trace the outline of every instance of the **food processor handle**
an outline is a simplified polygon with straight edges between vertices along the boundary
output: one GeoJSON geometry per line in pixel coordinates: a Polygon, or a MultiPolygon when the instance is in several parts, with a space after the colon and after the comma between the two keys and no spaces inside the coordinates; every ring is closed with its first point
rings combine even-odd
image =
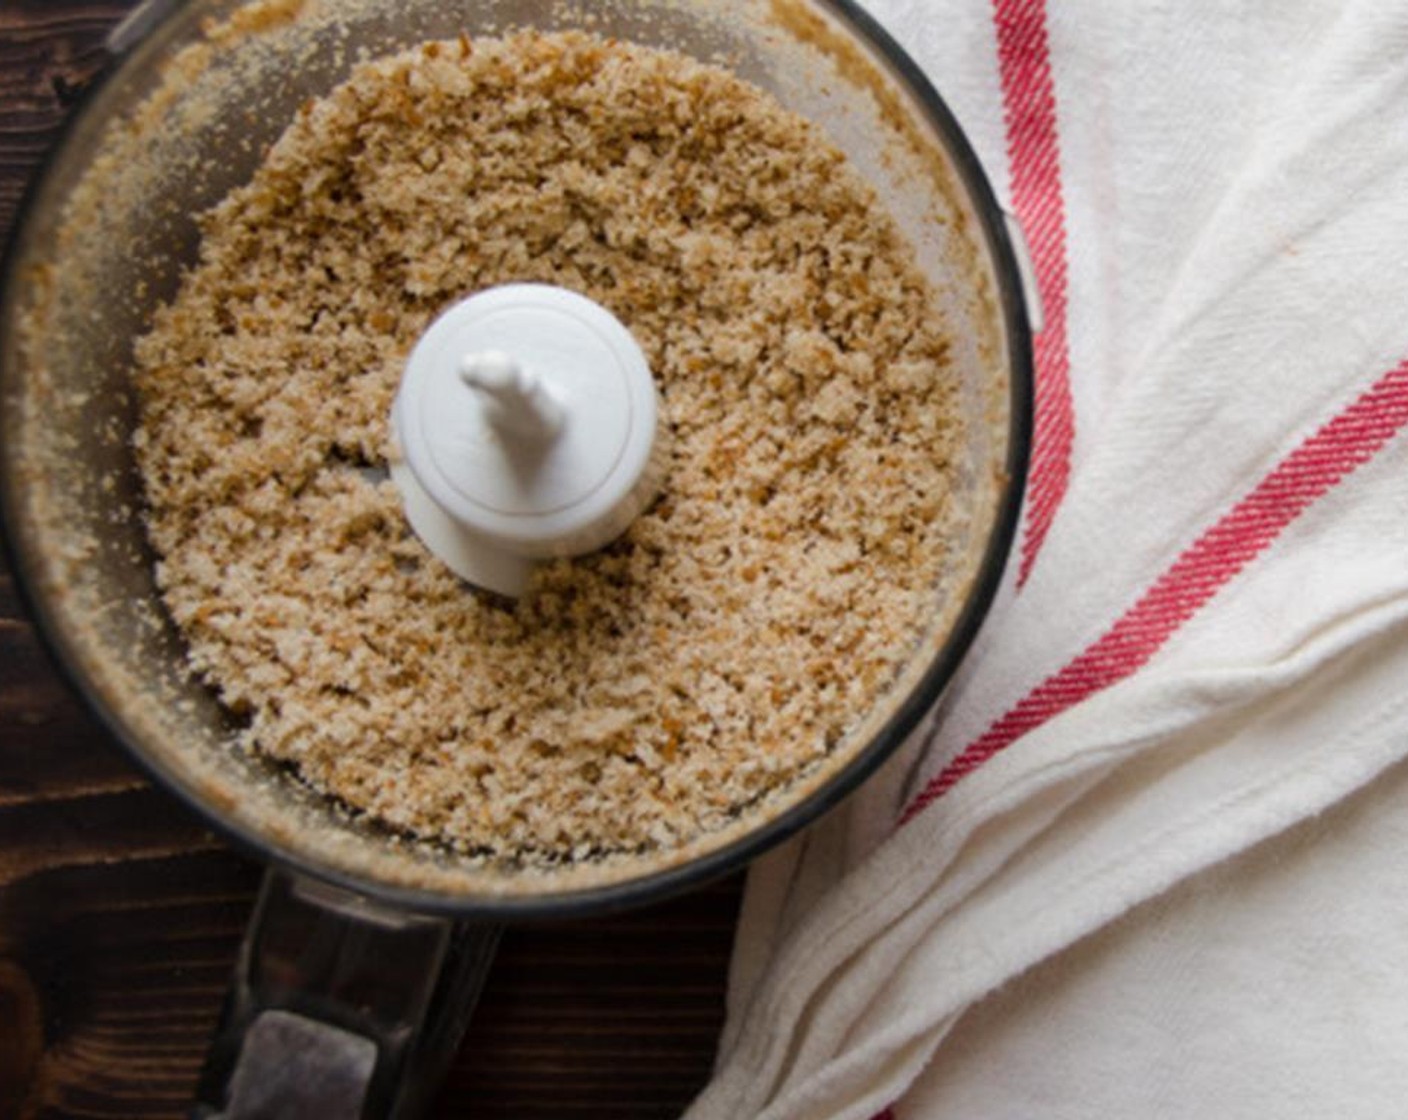
{"type": "Polygon", "coordinates": [[[457,1048],[497,947],[500,929],[398,910],[342,889],[274,867],[267,871],[236,967],[234,980],[203,1070],[192,1115],[195,1120],[270,1120],[317,1117],[321,1120],[407,1120],[425,1113],[457,1048]]]}

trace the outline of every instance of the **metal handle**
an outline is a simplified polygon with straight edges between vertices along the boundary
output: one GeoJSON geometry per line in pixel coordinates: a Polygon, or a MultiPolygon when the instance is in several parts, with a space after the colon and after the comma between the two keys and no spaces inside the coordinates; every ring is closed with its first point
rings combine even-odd
{"type": "Polygon", "coordinates": [[[361,896],[273,868],[266,875],[237,964],[235,978],[200,1081],[193,1116],[197,1120],[281,1120],[314,1116],[331,1120],[406,1120],[424,1113],[455,1051],[483,984],[500,935],[499,927],[466,925],[438,917],[396,911],[361,896]]]}

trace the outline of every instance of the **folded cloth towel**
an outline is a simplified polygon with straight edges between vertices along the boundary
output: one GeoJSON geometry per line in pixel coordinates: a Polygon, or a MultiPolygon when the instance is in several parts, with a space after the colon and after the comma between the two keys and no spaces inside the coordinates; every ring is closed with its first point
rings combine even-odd
{"type": "Polygon", "coordinates": [[[716,1073],[688,1120],[974,1116],[1385,1116],[1401,1112],[1408,1073],[1382,1056],[1408,1045],[1408,984],[1396,978],[1408,947],[1408,884],[1393,872],[1408,781],[1393,764],[1408,755],[1408,127],[1408,10],[1372,0],[1288,0],[1274,5],[1018,0],[869,0],[868,7],[924,67],[963,123],[999,188],[1027,229],[1047,319],[1037,345],[1037,443],[1018,553],[984,631],[935,719],[841,810],[754,867],[745,898],[716,1073]],[[1286,1087],[1313,1082],[1325,1091],[1296,1101],[1286,1087]]]}

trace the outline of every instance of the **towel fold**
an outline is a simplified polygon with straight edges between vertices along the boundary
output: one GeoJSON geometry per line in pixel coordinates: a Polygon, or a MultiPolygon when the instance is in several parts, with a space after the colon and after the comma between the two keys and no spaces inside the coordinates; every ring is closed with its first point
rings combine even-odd
{"type": "Polygon", "coordinates": [[[687,1114],[693,1120],[978,1116],[1292,1116],[1397,1114],[1408,1079],[1383,1057],[1408,1045],[1402,981],[1385,982],[1407,945],[1408,869],[1393,883],[1408,750],[1408,104],[1408,11],[1380,3],[1298,0],[1272,5],[1016,0],[870,0],[868,7],[931,75],[1027,231],[1048,322],[1037,344],[1037,437],[1021,541],[995,608],[938,714],[843,808],[753,868],[741,919],[716,1077],[687,1114]],[[1322,1092],[1289,1100],[1275,1070],[1322,1092]],[[1336,955],[1338,938],[1364,956],[1355,968],[1336,955]],[[1231,1076],[1238,1048],[1257,1059],[1231,1076]],[[1375,1045],[1325,1045],[1372,1034],[1375,1045]]]}

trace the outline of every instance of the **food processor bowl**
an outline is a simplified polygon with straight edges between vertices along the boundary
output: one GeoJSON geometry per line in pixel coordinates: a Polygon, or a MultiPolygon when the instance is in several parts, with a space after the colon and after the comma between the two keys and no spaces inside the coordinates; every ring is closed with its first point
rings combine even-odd
{"type": "MultiPolygon", "coordinates": [[[[1031,404],[1030,324],[1011,228],[958,125],[923,73],[872,19],[846,0],[258,0],[148,0],[111,37],[111,65],[87,93],[27,199],[6,258],[0,295],[0,502],[13,568],[39,628],[75,687],[144,768],[226,837],[285,873],[266,893],[261,912],[288,914],[289,899],[315,913],[331,899],[336,923],[356,923],[372,913],[421,937],[429,920],[488,922],[585,914],[655,899],[730,871],[821,815],[877,768],[935,706],[992,601],[1015,531],[1028,447],[1031,404]],[[182,639],[163,608],[143,520],[143,495],[131,448],[138,407],[131,384],[133,347],[198,255],[199,215],[249,178],[300,105],[337,85],[359,61],[427,41],[525,29],[577,29],[672,50],[727,67],[818,126],[876,191],[932,281],[950,330],[964,435],[937,606],[914,653],[872,711],[811,771],[719,829],[668,852],[525,867],[410,839],[348,811],[235,744],[241,727],[187,667],[182,639]]],[[[389,1024],[440,1005],[447,969],[471,990],[485,954],[463,949],[454,925],[438,925],[429,980],[407,1006],[386,1009],[389,1024]]],[[[246,948],[245,976],[263,953],[296,942],[297,920],[275,937],[268,922],[246,948]]]]}

